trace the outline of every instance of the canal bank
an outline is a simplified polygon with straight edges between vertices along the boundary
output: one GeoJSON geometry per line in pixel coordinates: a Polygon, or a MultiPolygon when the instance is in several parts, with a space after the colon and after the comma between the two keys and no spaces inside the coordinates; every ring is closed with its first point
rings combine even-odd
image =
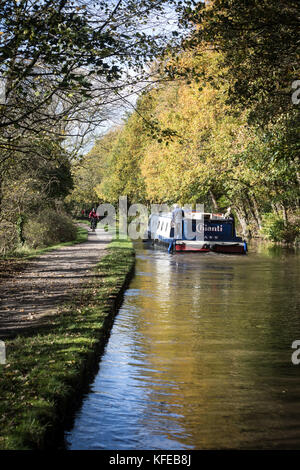
{"type": "Polygon", "coordinates": [[[102,258],[95,269],[93,279],[81,289],[80,294],[65,305],[58,314],[49,318],[49,322],[33,332],[24,333],[13,339],[6,341],[7,363],[0,366],[0,394],[1,398],[0,409],[0,449],[44,449],[56,446],[61,432],[68,418],[78,406],[89,379],[94,373],[108,336],[116,313],[122,301],[122,296],[134,272],[134,250],[130,241],[116,240],[109,245],[106,256],[102,258]]]}

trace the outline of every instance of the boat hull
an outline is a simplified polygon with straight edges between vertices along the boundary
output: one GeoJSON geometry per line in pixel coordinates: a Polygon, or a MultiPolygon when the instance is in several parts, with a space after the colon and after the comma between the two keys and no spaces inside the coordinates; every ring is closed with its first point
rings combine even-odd
{"type": "Polygon", "coordinates": [[[175,251],[179,253],[184,252],[210,252],[234,254],[245,254],[245,250],[244,245],[235,244],[217,245],[212,245],[208,244],[205,246],[190,246],[183,244],[175,244],[175,251]]]}
{"type": "Polygon", "coordinates": [[[246,254],[246,247],[244,242],[240,243],[229,243],[231,242],[217,243],[201,242],[193,241],[195,242],[187,241],[180,241],[168,239],[163,239],[159,237],[153,241],[155,244],[162,245],[168,248],[168,250],[178,253],[188,253],[197,252],[201,253],[213,252],[217,253],[238,254],[246,254]]]}

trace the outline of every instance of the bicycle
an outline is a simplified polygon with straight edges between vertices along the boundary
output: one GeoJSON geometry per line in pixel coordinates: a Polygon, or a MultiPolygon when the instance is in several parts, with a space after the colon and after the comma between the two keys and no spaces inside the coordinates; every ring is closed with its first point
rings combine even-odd
{"type": "Polygon", "coordinates": [[[91,221],[91,228],[93,232],[95,232],[97,225],[97,220],[96,218],[92,218],[91,221]]]}

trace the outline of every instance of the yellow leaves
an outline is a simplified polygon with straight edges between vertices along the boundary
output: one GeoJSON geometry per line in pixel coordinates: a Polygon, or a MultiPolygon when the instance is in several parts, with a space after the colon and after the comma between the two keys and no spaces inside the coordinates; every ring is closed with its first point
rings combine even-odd
{"type": "Polygon", "coordinates": [[[155,202],[168,202],[183,199],[187,202],[193,202],[198,198],[207,194],[216,180],[220,187],[227,183],[229,173],[235,171],[236,161],[232,156],[242,150],[249,140],[248,129],[245,123],[245,117],[242,113],[237,117],[231,115],[229,106],[226,102],[227,92],[227,84],[223,84],[220,77],[218,90],[206,78],[205,73],[219,77],[221,72],[219,55],[212,50],[199,57],[190,53],[183,53],[179,59],[182,68],[197,69],[200,79],[187,84],[184,80],[170,82],[153,89],[139,99],[137,106],[139,113],[133,113],[127,120],[124,126],[113,132],[108,140],[101,139],[90,152],[94,159],[98,154],[99,161],[104,162],[102,175],[93,185],[93,189],[99,198],[111,202],[117,200],[120,195],[127,194],[130,200],[141,202],[146,193],[146,199],[155,202]],[[167,145],[164,139],[159,140],[160,134],[156,130],[151,137],[149,122],[161,129],[171,129],[172,133],[167,145]]]}

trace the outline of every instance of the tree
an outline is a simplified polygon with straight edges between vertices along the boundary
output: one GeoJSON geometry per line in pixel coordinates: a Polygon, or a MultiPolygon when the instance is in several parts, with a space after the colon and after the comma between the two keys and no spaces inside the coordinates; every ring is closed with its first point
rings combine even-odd
{"type": "MultiPolygon", "coordinates": [[[[166,20],[166,6],[180,7],[184,2],[177,0],[97,0],[92,1],[74,0],[0,0],[0,84],[5,87],[5,95],[0,104],[0,220],[4,220],[11,200],[8,188],[23,183],[18,179],[17,172],[22,167],[28,168],[26,189],[24,194],[31,194],[31,182],[35,181],[37,166],[40,172],[39,182],[48,177],[45,164],[50,168],[63,167],[67,153],[70,161],[70,142],[74,145],[74,138],[83,138],[105,120],[114,105],[128,91],[126,87],[133,85],[149,75],[144,65],[164,49],[170,33],[167,29],[157,28],[153,31],[148,27],[166,20]],[[39,158],[40,165],[35,166],[39,158]]],[[[51,182],[59,177],[55,170],[51,177],[51,182]]],[[[70,190],[68,176],[64,186],[70,190]]],[[[51,199],[49,191],[46,196],[51,199]]]]}
{"type": "MultiPolygon", "coordinates": [[[[2,181],[0,224],[0,251],[5,250],[11,250],[16,247],[20,242],[22,245],[25,240],[23,234],[24,225],[29,218],[32,220],[47,208],[53,211],[62,212],[63,204],[64,199],[73,186],[73,182],[71,174],[71,167],[68,153],[56,142],[48,142],[46,139],[43,143],[39,142],[39,146],[40,153],[35,154],[32,150],[29,167],[27,158],[20,159],[16,159],[13,165],[7,165],[4,177],[2,181]]],[[[52,231],[57,230],[53,226],[52,231]]]]}
{"type": "Polygon", "coordinates": [[[212,47],[223,54],[223,79],[229,83],[229,97],[232,103],[251,110],[250,118],[259,123],[266,122],[278,115],[290,111],[294,106],[291,99],[292,91],[292,82],[299,78],[299,42],[297,38],[299,29],[299,4],[297,0],[215,0],[207,3],[206,8],[203,3],[199,3],[194,10],[189,9],[184,19],[194,25],[194,32],[185,43],[185,47],[194,49],[198,47],[212,47]]]}
{"type": "Polygon", "coordinates": [[[83,208],[89,209],[95,204],[105,198],[106,192],[105,190],[103,194],[97,190],[102,181],[111,171],[111,153],[119,134],[119,129],[113,129],[97,140],[92,149],[86,154],[72,164],[72,172],[74,183],[74,188],[65,201],[72,207],[75,208],[79,211],[83,208]]]}
{"type": "Polygon", "coordinates": [[[138,2],[131,0],[97,0],[90,2],[62,0],[58,1],[50,0],[6,0],[0,2],[0,74],[6,85],[6,99],[0,108],[1,146],[12,145],[16,138],[16,128],[19,136],[30,132],[39,133],[56,133],[65,135],[68,125],[86,120],[91,123],[91,115],[96,124],[103,118],[99,109],[116,99],[116,93],[131,83],[137,82],[145,72],[144,64],[162,51],[166,44],[167,34],[160,31],[151,34],[140,24],[147,23],[151,15],[161,16],[165,5],[175,5],[183,3],[176,0],[142,0],[138,2]],[[85,115],[88,108],[89,118],[85,115]]]}
{"type": "Polygon", "coordinates": [[[286,228],[295,219],[295,227],[291,229],[289,239],[293,239],[298,230],[296,216],[299,205],[299,147],[297,137],[297,115],[294,111],[280,115],[264,128],[248,125],[248,110],[238,110],[228,102],[229,82],[220,82],[218,88],[205,77],[222,75],[223,54],[213,49],[206,51],[197,54],[190,50],[177,55],[176,64],[178,77],[183,77],[188,69],[198,78],[187,81],[178,78],[154,87],[139,99],[136,112],[128,117],[123,127],[118,130],[117,138],[106,155],[102,153],[106,166],[96,189],[112,203],[121,195],[129,194],[131,201],[138,202],[147,201],[155,203],[188,203],[203,202],[208,210],[224,211],[230,204],[238,219],[244,235],[254,235],[259,233],[264,223],[264,214],[276,211],[276,217],[282,217],[286,228]],[[155,123],[154,132],[149,131],[149,123],[155,123]],[[168,133],[158,132],[168,129],[168,133]]]}

